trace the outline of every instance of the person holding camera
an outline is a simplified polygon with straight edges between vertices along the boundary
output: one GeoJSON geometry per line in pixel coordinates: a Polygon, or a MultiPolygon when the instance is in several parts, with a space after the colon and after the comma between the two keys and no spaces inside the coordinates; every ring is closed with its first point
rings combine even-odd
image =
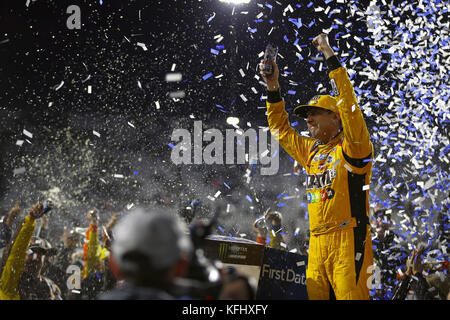
{"type": "Polygon", "coordinates": [[[101,300],[169,300],[176,298],[169,293],[176,279],[184,275],[187,269],[192,250],[192,244],[188,235],[184,231],[180,222],[173,216],[167,214],[137,211],[120,219],[113,230],[114,240],[112,241],[110,258],[111,270],[117,279],[124,280],[123,285],[99,295],[97,298],[101,300]]]}
{"type": "Polygon", "coordinates": [[[306,104],[294,108],[294,114],[305,119],[310,133],[311,137],[301,136],[290,125],[278,82],[279,72],[276,62],[271,62],[273,70],[270,74],[264,72],[264,64],[260,64],[260,73],[267,84],[267,116],[271,132],[290,156],[306,170],[306,188],[310,228],[310,237],[307,273],[307,288],[309,299],[327,300],[334,296],[338,299],[369,299],[368,274],[368,267],[373,264],[373,258],[369,220],[369,186],[371,177],[373,148],[363,115],[358,103],[346,69],[342,65],[329,44],[327,35],[322,33],[313,39],[312,44],[324,54],[332,87],[335,95],[316,95],[306,104]]]}

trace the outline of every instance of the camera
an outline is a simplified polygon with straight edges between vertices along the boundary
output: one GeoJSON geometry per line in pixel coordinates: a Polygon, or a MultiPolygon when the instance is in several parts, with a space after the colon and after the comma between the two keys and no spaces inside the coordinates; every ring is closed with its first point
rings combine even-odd
{"type": "MultiPolygon", "coordinates": [[[[204,253],[204,242],[206,237],[211,234],[213,228],[223,208],[220,206],[216,207],[214,217],[208,223],[200,221],[190,227],[190,235],[194,248],[187,273],[182,279],[177,279],[169,292],[173,295],[178,297],[187,296],[197,299],[217,299],[221,291],[223,284],[220,269],[220,264],[216,261],[212,261],[207,258],[204,253]]],[[[196,199],[197,205],[201,202],[196,199]]]]}

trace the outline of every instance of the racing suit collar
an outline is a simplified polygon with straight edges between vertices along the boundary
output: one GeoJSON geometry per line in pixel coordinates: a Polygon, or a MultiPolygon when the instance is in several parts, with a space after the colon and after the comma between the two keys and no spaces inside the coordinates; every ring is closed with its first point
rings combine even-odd
{"type": "Polygon", "coordinates": [[[319,146],[335,145],[336,144],[342,139],[343,134],[343,130],[341,128],[340,130],[331,140],[326,143],[321,142],[323,141],[318,140],[319,146]]]}

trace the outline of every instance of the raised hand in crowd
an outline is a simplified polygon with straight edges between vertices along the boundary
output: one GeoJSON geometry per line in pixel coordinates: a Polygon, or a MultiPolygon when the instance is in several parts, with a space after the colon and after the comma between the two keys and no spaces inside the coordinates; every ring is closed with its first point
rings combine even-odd
{"type": "Polygon", "coordinates": [[[272,227],[280,227],[281,225],[282,218],[281,213],[280,213],[276,211],[271,211],[266,214],[265,219],[272,227]]]}
{"type": "Polygon", "coordinates": [[[87,220],[88,220],[90,224],[97,226],[99,221],[99,219],[98,214],[96,209],[92,209],[88,211],[87,216],[87,220]]]}
{"type": "Polygon", "coordinates": [[[21,210],[19,201],[18,200],[15,204],[15,205],[8,213],[8,214],[7,218],[5,222],[7,226],[11,228],[14,221],[20,213],[21,210]]]}
{"type": "Polygon", "coordinates": [[[113,228],[116,224],[120,216],[120,214],[119,213],[115,213],[110,219],[107,225],[103,229],[103,247],[107,249],[108,250],[110,250],[112,238],[111,240],[111,232],[113,228]]]}
{"type": "Polygon", "coordinates": [[[38,202],[32,206],[29,212],[29,216],[33,219],[35,220],[41,217],[44,212],[44,208],[42,203],[40,202],[38,202]]]}
{"type": "Polygon", "coordinates": [[[77,244],[78,240],[78,236],[76,233],[72,233],[71,230],[65,228],[62,237],[62,241],[65,249],[66,248],[74,248],[77,244]]]}
{"type": "Polygon", "coordinates": [[[264,244],[267,237],[268,230],[266,225],[265,224],[265,220],[264,218],[260,218],[255,221],[253,225],[253,230],[256,234],[257,236],[257,240],[255,240],[259,243],[264,244]]]}
{"type": "Polygon", "coordinates": [[[266,244],[268,236],[270,240],[269,247],[283,250],[285,249],[282,245],[283,241],[284,242],[282,237],[280,234],[282,217],[280,212],[275,211],[268,211],[264,217],[259,219],[254,222],[253,226],[253,230],[257,236],[256,242],[262,244],[266,244]]]}
{"type": "Polygon", "coordinates": [[[418,273],[422,274],[424,267],[422,259],[423,248],[419,249],[414,249],[412,254],[407,260],[407,268],[406,273],[408,276],[415,275],[418,273]]]}

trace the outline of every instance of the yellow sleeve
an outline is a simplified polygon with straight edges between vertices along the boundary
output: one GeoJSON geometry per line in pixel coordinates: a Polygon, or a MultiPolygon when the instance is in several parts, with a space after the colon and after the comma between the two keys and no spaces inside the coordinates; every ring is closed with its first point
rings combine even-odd
{"type": "Polygon", "coordinates": [[[272,230],[270,232],[270,245],[269,243],[270,248],[272,248],[281,250],[285,250],[287,249],[280,244],[283,242],[283,239],[279,232],[276,232],[272,230]]]}
{"type": "Polygon", "coordinates": [[[284,100],[274,103],[267,102],[267,114],[269,126],[271,133],[287,153],[300,164],[305,168],[308,158],[309,152],[316,140],[308,137],[303,137],[298,134],[297,131],[290,126],[287,113],[285,110],[284,100]]]}
{"type": "Polygon", "coordinates": [[[100,259],[102,260],[106,259],[110,257],[110,251],[105,247],[100,247],[100,259]]]}
{"type": "Polygon", "coordinates": [[[26,254],[29,244],[31,238],[35,229],[36,221],[29,216],[25,216],[24,222],[16,239],[12,247],[0,279],[0,299],[5,300],[20,300],[17,287],[18,287],[18,283],[23,272],[25,262],[26,254]]]}
{"type": "Polygon", "coordinates": [[[89,274],[100,271],[100,255],[98,254],[99,250],[99,242],[97,228],[95,227],[90,227],[88,234],[89,234],[88,238],[89,242],[87,248],[87,253],[84,272],[83,279],[87,277],[89,274]]]}
{"type": "Polygon", "coordinates": [[[351,158],[360,159],[367,157],[372,153],[372,145],[370,141],[370,136],[361,110],[359,106],[351,83],[345,67],[340,67],[331,71],[329,75],[330,79],[334,80],[339,93],[337,97],[338,103],[338,109],[340,114],[344,133],[343,150],[345,154],[351,158]]]}

